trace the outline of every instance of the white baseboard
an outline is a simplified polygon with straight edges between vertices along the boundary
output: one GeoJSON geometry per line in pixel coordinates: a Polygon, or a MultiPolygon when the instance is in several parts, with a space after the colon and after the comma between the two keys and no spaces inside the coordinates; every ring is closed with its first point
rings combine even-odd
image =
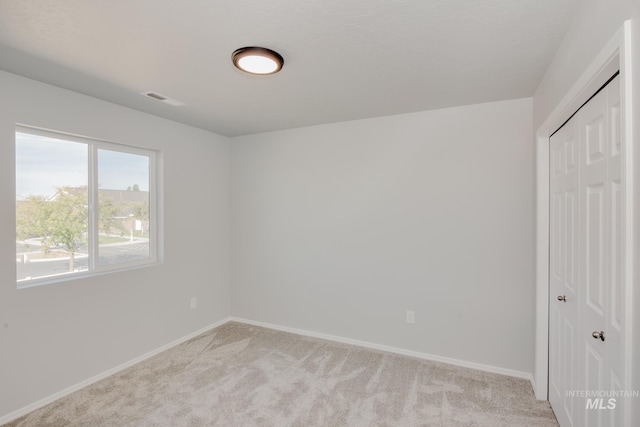
{"type": "Polygon", "coordinates": [[[23,416],[59,399],[116,373],[132,366],[156,355],[191,339],[205,332],[229,322],[232,318],[226,318],[221,320],[169,343],[128,361],[117,366],[64,389],[36,402],[1,417],[0,418],[0,426],[23,416]]]}
{"type": "Polygon", "coordinates": [[[488,365],[420,352],[413,351],[379,344],[356,340],[328,334],[320,333],[262,322],[234,317],[229,319],[233,321],[296,334],[306,336],[373,349],[417,358],[462,367],[513,377],[525,379],[533,383],[533,377],[532,373],[514,370],[488,365]]]}

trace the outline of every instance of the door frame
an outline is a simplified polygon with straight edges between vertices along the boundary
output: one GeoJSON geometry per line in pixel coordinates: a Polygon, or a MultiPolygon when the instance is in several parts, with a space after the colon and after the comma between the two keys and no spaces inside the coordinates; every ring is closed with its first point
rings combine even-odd
{"type": "Polygon", "coordinates": [[[623,243],[623,268],[622,277],[624,309],[624,329],[623,344],[625,389],[631,389],[631,351],[632,323],[631,319],[633,303],[632,298],[633,236],[632,159],[632,120],[631,65],[631,21],[625,21],[622,27],[589,66],[553,110],[536,132],[535,139],[535,186],[536,223],[535,234],[535,328],[535,366],[533,386],[536,398],[542,400],[548,400],[549,348],[549,219],[550,212],[549,193],[549,137],[556,130],[598,90],[616,71],[620,69],[622,137],[624,155],[622,172],[625,182],[625,204],[623,224],[623,235],[626,239],[623,243]]]}

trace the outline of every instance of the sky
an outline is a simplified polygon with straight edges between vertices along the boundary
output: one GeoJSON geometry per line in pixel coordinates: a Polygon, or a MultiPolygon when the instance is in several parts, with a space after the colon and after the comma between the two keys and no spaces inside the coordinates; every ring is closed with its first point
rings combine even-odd
{"type": "MultiPolygon", "coordinates": [[[[67,186],[87,186],[88,180],[88,155],[89,149],[87,144],[16,132],[16,196],[19,201],[31,195],[52,196],[58,187],[67,186]]],[[[99,189],[109,189],[124,190],[137,184],[141,191],[149,191],[149,157],[107,150],[98,149],[98,173],[99,189]]]]}

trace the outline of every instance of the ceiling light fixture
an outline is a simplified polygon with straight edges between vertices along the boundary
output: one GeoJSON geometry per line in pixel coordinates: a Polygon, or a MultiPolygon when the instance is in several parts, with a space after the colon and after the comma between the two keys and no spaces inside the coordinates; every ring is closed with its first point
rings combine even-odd
{"type": "Polygon", "coordinates": [[[233,52],[232,59],[234,66],[240,70],[252,74],[265,75],[274,74],[280,71],[283,67],[284,61],[281,55],[274,51],[266,48],[258,47],[244,47],[233,52]]]}

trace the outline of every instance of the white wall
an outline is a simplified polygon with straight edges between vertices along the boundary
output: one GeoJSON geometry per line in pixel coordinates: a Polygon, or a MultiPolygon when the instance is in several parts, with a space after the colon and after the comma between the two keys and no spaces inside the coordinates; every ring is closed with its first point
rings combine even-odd
{"type": "MultiPolygon", "coordinates": [[[[632,372],[626,374],[632,377],[632,390],[640,390],[640,293],[638,285],[640,274],[640,262],[636,262],[640,250],[640,187],[637,175],[640,170],[640,150],[639,146],[640,120],[637,120],[640,106],[640,4],[637,0],[585,0],[581,4],[575,18],[533,99],[534,117],[534,131],[542,124],[598,54],[620,28],[625,20],[632,20],[633,64],[632,78],[634,82],[632,98],[634,122],[633,127],[633,140],[630,145],[632,150],[634,177],[631,181],[634,193],[632,203],[634,207],[633,222],[634,268],[634,289],[632,305],[633,310],[632,315],[633,341],[631,345],[634,352],[631,359],[633,363],[632,372]]],[[[631,420],[640,420],[640,405],[633,403],[633,414],[631,420]]]]}
{"type": "Polygon", "coordinates": [[[533,368],[532,168],[533,164],[531,99],[516,100],[379,118],[232,138],[232,311],[234,316],[530,373],[533,368]],[[416,325],[405,324],[406,309],[415,310],[416,325]]]}
{"type": "Polygon", "coordinates": [[[217,135],[0,71],[0,268],[0,417],[229,316],[230,312],[229,279],[229,139],[217,135]],[[165,261],[163,265],[56,284],[17,290],[15,279],[15,204],[14,123],[28,124],[158,150],[164,155],[164,201],[165,261]],[[199,304],[197,310],[190,310],[189,298],[196,295],[199,304]]]}

